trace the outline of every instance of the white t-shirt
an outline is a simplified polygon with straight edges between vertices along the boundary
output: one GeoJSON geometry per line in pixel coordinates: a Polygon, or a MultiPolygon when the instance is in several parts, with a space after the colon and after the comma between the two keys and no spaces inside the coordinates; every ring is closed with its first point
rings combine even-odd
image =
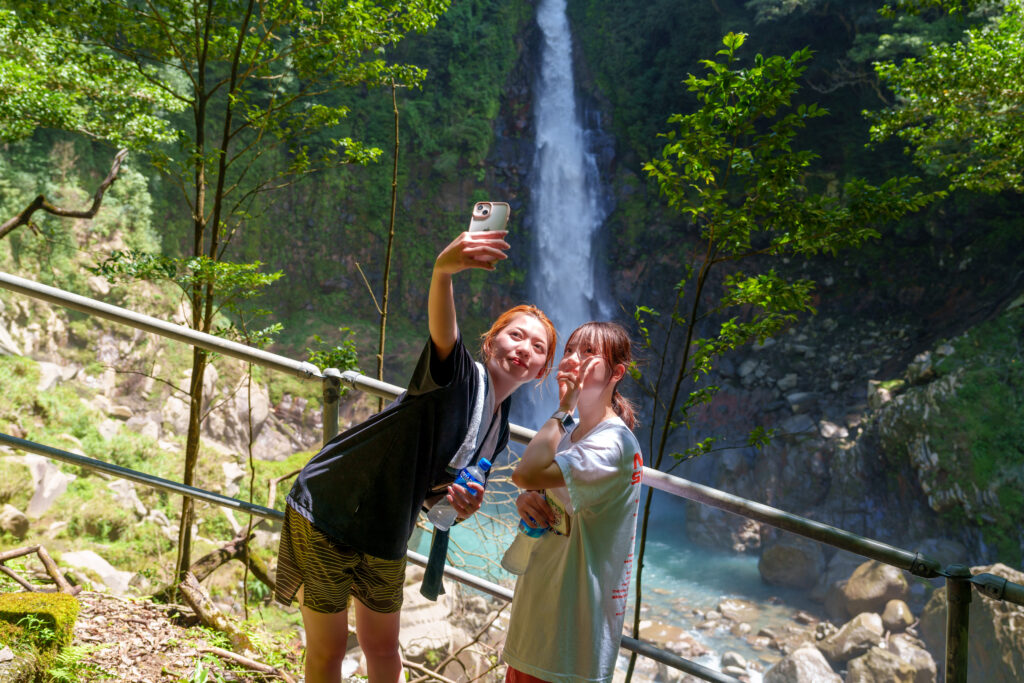
{"type": "Polygon", "coordinates": [[[632,567],[638,505],[643,463],[637,439],[617,416],[601,423],[577,443],[571,443],[571,433],[563,437],[554,456],[567,485],[547,491],[565,503],[572,520],[568,537],[546,532],[535,545],[527,569],[517,581],[503,656],[506,663],[520,671],[554,683],[611,681],[620,644],[632,567]]]}

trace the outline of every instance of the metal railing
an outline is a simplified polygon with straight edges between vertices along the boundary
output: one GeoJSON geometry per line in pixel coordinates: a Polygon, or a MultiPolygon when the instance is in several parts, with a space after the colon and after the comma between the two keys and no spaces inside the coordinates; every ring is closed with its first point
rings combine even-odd
{"type": "MultiPolygon", "coordinates": [[[[971,585],[992,599],[1024,605],[1024,587],[988,573],[972,576],[968,566],[957,564],[942,567],[938,562],[919,553],[909,551],[671,475],[644,466],[643,483],[654,488],[760,522],[841,549],[899,568],[923,578],[945,577],[947,588],[947,616],[945,672],[948,683],[966,683],[971,585]]],[[[0,287],[48,302],[303,378],[322,381],[324,444],[338,433],[338,407],[341,385],[387,399],[395,399],[404,389],[351,371],[323,370],[308,364],[217,337],[1,272],[0,287]]],[[[270,519],[283,519],[282,512],[0,433],[0,444],[112,475],[166,491],[270,519]]],[[[737,679],[632,638],[624,637],[621,647],[705,680],[720,683],[738,683],[737,679]]],[[[445,567],[445,576],[495,597],[511,601],[511,590],[455,568],[445,567]]],[[[511,439],[526,444],[535,432],[511,424],[511,439]]],[[[425,567],[426,557],[409,550],[409,561],[425,567]]]]}

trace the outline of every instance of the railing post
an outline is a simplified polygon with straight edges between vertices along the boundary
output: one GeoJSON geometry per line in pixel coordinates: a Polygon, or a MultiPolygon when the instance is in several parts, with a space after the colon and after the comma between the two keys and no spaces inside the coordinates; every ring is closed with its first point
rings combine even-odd
{"type": "Polygon", "coordinates": [[[338,434],[338,423],[339,401],[341,393],[341,372],[333,367],[323,370],[322,386],[323,390],[322,413],[323,435],[323,446],[338,434]]]}
{"type": "Polygon", "coordinates": [[[973,588],[969,580],[972,576],[969,567],[959,564],[946,567],[947,607],[946,652],[946,683],[967,683],[969,632],[969,612],[973,588]]]}

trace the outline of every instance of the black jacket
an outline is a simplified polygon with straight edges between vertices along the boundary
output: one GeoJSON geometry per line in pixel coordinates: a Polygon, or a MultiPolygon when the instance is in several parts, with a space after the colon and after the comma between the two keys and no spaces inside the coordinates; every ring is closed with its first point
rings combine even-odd
{"type": "MultiPolygon", "coordinates": [[[[481,389],[475,364],[459,337],[451,354],[442,362],[437,359],[429,339],[420,357],[406,393],[381,412],[335,437],[303,467],[286,501],[316,527],[336,541],[378,558],[396,560],[406,555],[407,544],[428,491],[434,485],[453,480],[445,468],[465,439],[477,393],[481,389]]],[[[511,399],[502,402],[500,430],[494,453],[504,450],[509,438],[508,418],[511,399]]],[[[474,462],[482,455],[493,460],[494,454],[474,453],[474,462]]]]}

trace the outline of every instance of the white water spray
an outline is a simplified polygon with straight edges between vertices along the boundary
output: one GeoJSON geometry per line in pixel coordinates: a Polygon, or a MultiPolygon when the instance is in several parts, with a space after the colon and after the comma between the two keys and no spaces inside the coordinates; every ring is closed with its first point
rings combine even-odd
{"type": "MultiPolygon", "coordinates": [[[[607,316],[609,307],[601,299],[602,288],[596,283],[593,242],[606,216],[595,157],[587,148],[585,133],[577,106],[572,65],[572,42],[564,0],[542,0],[537,10],[537,21],[543,37],[539,83],[535,89],[535,154],[531,185],[531,212],[534,240],[533,258],[530,276],[531,300],[549,315],[558,330],[560,347],[572,330],[586,321],[607,316]]],[[[544,399],[519,402],[522,424],[537,428],[553,409],[554,382],[548,381],[544,399]]]]}

